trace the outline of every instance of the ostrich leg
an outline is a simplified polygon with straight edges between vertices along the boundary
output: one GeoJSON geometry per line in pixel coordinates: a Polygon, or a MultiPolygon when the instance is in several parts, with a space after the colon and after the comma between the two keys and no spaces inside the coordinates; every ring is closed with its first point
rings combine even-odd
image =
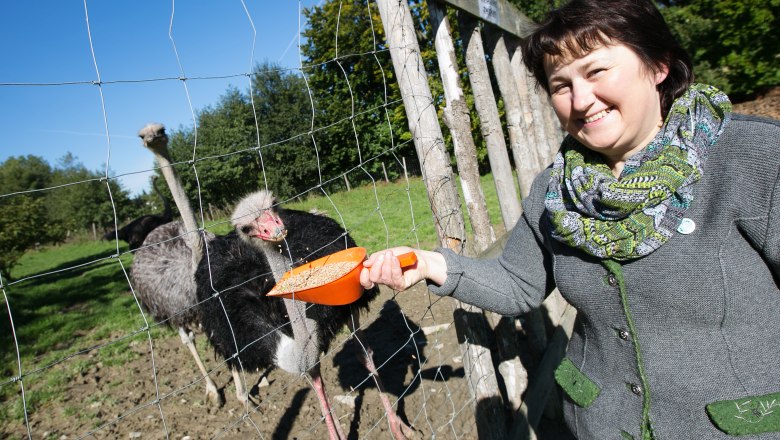
{"type": "Polygon", "coordinates": [[[192,354],[206,384],[206,394],[209,401],[214,405],[221,406],[224,404],[224,400],[219,393],[215,383],[210,377],[201,359],[194,343],[192,333],[186,331],[183,327],[179,327],[179,334],[182,341],[192,354]]]}
{"type": "Polygon", "coordinates": [[[326,394],[324,382],[321,377],[319,365],[315,365],[308,372],[312,380],[313,386],[317,394],[320,403],[322,414],[326,422],[331,440],[346,440],[347,438],[344,434],[341,427],[336,418],[334,418],[332,410],[326,394]]]}
{"type": "Polygon", "coordinates": [[[236,390],[236,397],[239,402],[243,404],[247,404],[249,400],[249,393],[246,387],[238,369],[234,367],[230,369],[234,382],[236,390]]]}
{"type": "Polygon", "coordinates": [[[347,440],[338,421],[334,416],[325,389],[324,383],[321,376],[319,362],[320,351],[318,337],[318,325],[316,321],[305,316],[306,307],[305,303],[295,300],[283,299],[291,322],[293,334],[293,343],[288,346],[295,346],[294,350],[287,350],[281,355],[278,363],[281,368],[291,372],[308,373],[312,380],[312,384],[318,398],[331,440],[347,440]],[[280,359],[287,356],[287,360],[280,359]]]}
{"type": "Polygon", "coordinates": [[[419,438],[418,433],[412,428],[402,421],[395,411],[386,393],[378,372],[373,361],[373,351],[368,343],[365,335],[359,324],[359,313],[353,309],[352,316],[355,337],[362,348],[364,352],[358,354],[363,364],[373,378],[386,413],[391,432],[396,440],[402,440],[419,438]]]}

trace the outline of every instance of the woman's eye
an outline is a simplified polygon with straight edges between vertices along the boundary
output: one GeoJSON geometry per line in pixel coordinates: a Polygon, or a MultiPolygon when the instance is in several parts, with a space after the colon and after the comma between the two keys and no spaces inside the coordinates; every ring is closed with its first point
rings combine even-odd
{"type": "Polygon", "coordinates": [[[606,71],[606,69],[602,68],[598,68],[591,70],[588,74],[589,77],[592,77],[597,76],[602,73],[606,71]]]}
{"type": "Polygon", "coordinates": [[[551,87],[552,93],[557,94],[565,92],[568,88],[568,84],[556,84],[551,87]]]}

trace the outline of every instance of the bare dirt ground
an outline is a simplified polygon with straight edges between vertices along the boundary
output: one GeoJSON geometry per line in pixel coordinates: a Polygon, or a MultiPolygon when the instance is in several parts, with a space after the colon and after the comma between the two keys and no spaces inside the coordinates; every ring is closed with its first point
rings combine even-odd
{"type": "Polygon", "coordinates": [[[780,120],[780,87],[775,87],[757,98],[757,99],[741,103],[734,104],[734,111],[740,113],[762,116],[768,117],[780,120]]]}
{"type": "MultiPolygon", "coordinates": [[[[222,407],[215,407],[205,400],[204,387],[192,358],[176,335],[155,339],[152,352],[145,332],[119,343],[138,355],[119,365],[104,365],[97,360],[96,350],[77,356],[54,368],[67,369],[70,362],[81,362],[83,366],[76,375],[63,374],[67,393],[52,398],[31,413],[29,423],[34,439],[203,439],[207,438],[316,439],[328,438],[316,397],[306,377],[292,376],[280,370],[246,373],[245,380],[250,386],[254,402],[247,408],[237,402],[230,372],[216,359],[210,349],[202,350],[208,369],[227,401],[222,407]]],[[[421,287],[394,297],[385,291],[365,316],[364,326],[389,396],[403,418],[417,429],[420,438],[477,439],[472,398],[463,371],[460,349],[452,320],[453,302],[432,297],[421,287]]],[[[376,388],[356,356],[361,349],[345,331],[322,360],[322,374],[341,424],[350,439],[378,439],[391,438],[376,388]]],[[[757,99],[735,105],[736,112],[780,118],[780,87],[757,99]]],[[[570,439],[559,423],[545,419],[540,437],[548,439],[570,439]]],[[[13,426],[0,426],[0,438],[27,439],[27,429],[21,422],[13,426]]],[[[44,387],[31,376],[26,386],[31,389],[44,387]]]]}
{"type": "MultiPolygon", "coordinates": [[[[215,357],[209,347],[203,350],[205,361],[226,402],[219,408],[205,400],[205,389],[191,356],[174,333],[154,340],[152,358],[147,335],[142,333],[119,343],[138,355],[120,365],[107,366],[97,361],[96,351],[75,358],[85,365],[78,375],[66,377],[67,389],[65,395],[57,396],[31,413],[29,422],[34,438],[57,439],[98,438],[180,439],[224,438],[319,439],[328,437],[315,394],[306,377],[293,376],[280,370],[247,373],[245,378],[254,400],[247,408],[235,399],[235,389],[229,369],[215,357]],[[152,361],[157,370],[156,385],[152,372],[152,361]]],[[[477,438],[472,401],[464,377],[459,348],[452,320],[452,300],[437,301],[419,288],[393,298],[392,292],[383,292],[366,315],[364,328],[389,397],[405,420],[419,432],[419,438],[477,438]]],[[[348,438],[392,438],[376,388],[356,355],[363,349],[344,331],[321,361],[321,369],[334,409],[348,438]]],[[[0,438],[27,438],[26,428],[20,425],[0,427],[0,438]]],[[[32,376],[27,387],[37,387],[32,376]]],[[[69,361],[55,368],[67,369],[69,361]]]]}

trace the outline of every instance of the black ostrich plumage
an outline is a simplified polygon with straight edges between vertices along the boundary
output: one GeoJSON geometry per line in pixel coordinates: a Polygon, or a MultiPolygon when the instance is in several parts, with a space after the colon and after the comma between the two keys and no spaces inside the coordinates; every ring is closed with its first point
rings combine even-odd
{"type": "MultiPolygon", "coordinates": [[[[202,325],[217,353],[226,359],[230,367],[239,367],[238,359],[233,358],[237,343],[242,366],[249,371],[273,366],[280,332],[292,337],[290,321],[282,299],[264,296],[275,284],[269,264],[264,254],[241,239],[235,231],[208,242],[208,256],[202,259],[196,273],[197,294],[201,309],[202,325]],[[219,291],[219,299],[212,296],[219,291]],[[231,319],[229,326],[226,315],[231,319]]],[[[269,245],[270,251],[279,252],[288,258],[291,254],[295,266],[356,245],[354,241],[336,221],[327,217],[296,210],[279,209],[278,214],[288,231],[286,239],[279,245],[269,245]]],[[[351,320],[351,307],[365,308],[378,293],[378,288],[365,291],[359,300],[349,305],[340,306],[308,305],[306,316],[318,322],[320,351],[326,351],[335,334],[351,320]]]]}
{"type": "Polygon", "coordinates": [[[152,214],[139,217],[133,220],[121,228],[115,231],[108,231],[102,238],[105,240],[112,240],[117,238],[128,243],[130,250],[134,250],[140,247],[150,232],[160,226],[171,222],[173,219],[170,214],[152,214]]]}

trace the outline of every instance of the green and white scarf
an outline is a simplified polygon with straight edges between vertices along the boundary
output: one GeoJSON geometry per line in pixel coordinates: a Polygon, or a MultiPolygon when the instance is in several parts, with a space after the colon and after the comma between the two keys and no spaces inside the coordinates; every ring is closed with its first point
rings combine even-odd
{"type": "Polygon", "coordinates": [[[693,199],[692,187],[701,177],[709,147],[715,143],[730,119],[731,104],[727,96],[712,86],[694,83],[681,97],[674,101],[664,124],[648,146],[628,159],[619,178],[615,178],[601,155],[588,149],[571,136],[566,137],[554,161],[546,198],[547,215],[552,225],[552,235],[556,240],[600,258],[623,261],[642,257],[654,251],[667,241],[680,224],[693,199]]]}

